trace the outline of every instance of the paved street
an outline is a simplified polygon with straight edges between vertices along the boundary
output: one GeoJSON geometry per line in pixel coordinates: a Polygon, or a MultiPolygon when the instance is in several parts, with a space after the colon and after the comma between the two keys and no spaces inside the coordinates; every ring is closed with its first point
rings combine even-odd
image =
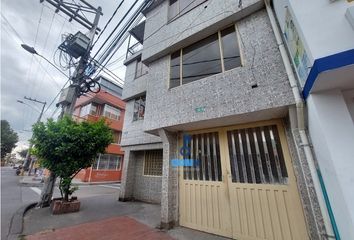
{"type": "MultiPolygon", "coordinates": [[[[41,187],[26,186],[19,184],[21,177],[15,175],[15,170],[10,167],[2,167],[1,170],[1,239],[6,239],[9,229],[11,222],[12,217],[19,208],[23,206],[39,200],[39,196],[41,191],[41,187]]],[[[90,197],[106,195],[110,195],[113,197],[118,194],[119,184],[114,184],[106,185],[103,184],[99,185],[80,185],[78,191],[74,194],[81,199],[90,197]]],[[[57,186],[54,192],[54,197],[58,197],[61,195],[57,186]]]]}
{"type": "Polygon", "coordinates": [[[12,217],[17,210],[24,205],[33,202],[38,201],[38,194],[32,190],[28,187],[24,187],[19,184],[19,178],[21,177],[15,175],[15,170],[10,167],[2,167],[1,170],[1,239],[6,239],[11,222],[12,217]]]}

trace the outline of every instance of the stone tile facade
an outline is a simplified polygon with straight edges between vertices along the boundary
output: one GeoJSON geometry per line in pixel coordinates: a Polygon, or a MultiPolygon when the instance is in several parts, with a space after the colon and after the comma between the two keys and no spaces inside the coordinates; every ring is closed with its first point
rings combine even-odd
{"type": "Polygon", "coordinates": [[[148,131],[196,122],[245,114],[294,104],[294,100],[281,57],[265,10],[261,10],[247,17],[236,23],[240,39],[241,51],[243,66],[193,82],[177,87],[169,89],[169,69],[170,55],[163,57],[149,64],[149,81],[147,85],[147,97],[144,130],[148,131]],[[199,114],[194,110],[199,107],[204,107],[205,111],[199,114]],[[253,84],[257,84],[258,88],[252,88],[253,84]]]}
{"type": "MultiPolygon", "coordinates": [[[[124,165],[120,199],[125,200],[135,197],[146,200],[152,199],[154,194],[161,196],[161,227],[168,228],[178,224],[178,174],[176,169],[171,166],[171,159],[177,158],[178,150],[177,139],[180,133],[187,129],[189,130],[231,125],[246,122],[252,122],[275,118],[286,118],[289,109],[295,102],[282,59],[266,12],[263,8],[263,1],[249,0],[243,2],[242,8],[237,7],[237,1],[231,0],[220,1],[210,0],[168,24],[167,17],[168,1],[162,1],[157,7],[146,13],[145,35],[143,52],[126,60],[127,68],[123,97],[127,101],[122,141],[125,151],[124,165]],[[243,66],[174,88],[169,89],[170,54],[176,50],[189,45],[230,25],[236,25],[243,66]],[[163,169],[160,192],[157,183],[146,183],[141,174],[141,155],[137,150],[163,149],[163,169]],[[145,119],[133,122],[134,97],[146,94],[145,119]],[[135,80],[134,73],[139,55],[149,67],[149,73],[135,80]],[[195,112],[198,107],[203,107],[205,112],[195,112]]],[[[306,160],[298,149],[296,134],[286,125],[288,141],[294,162],[295,172],[311,239],[321,239],[323,235],[321,219],[311,181],[307,174],[306,160]]]]}

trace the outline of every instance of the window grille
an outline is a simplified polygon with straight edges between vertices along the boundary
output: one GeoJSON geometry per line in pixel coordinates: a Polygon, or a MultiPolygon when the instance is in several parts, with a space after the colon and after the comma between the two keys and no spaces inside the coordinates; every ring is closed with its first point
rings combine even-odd
{"type": "Polygon", "coordinates": [[[163,158],[162,150],[152,150],[150,151],[145,151],[144,166],[143,175],[154,176],[162,176],[162,172],[163,158]]]}
{"type": "Polygon", "coordinates": [[[219,137],[217,132],[212,132],[210,133],[206,133],[191,135],[191,139],[187,146],[187,148],[191,150],[187,152],[186,157],[193,160],[195,166],[184,167],[183,172],[184,179],[191,180],[216,181],[222,181],[221,163],[220,152],[219,137]]]}
{"type": "Polygon", "coordinates": [[[261,184],[268,183],[272,184],[276,183],[281,184],[286,184],[288,180],[288,174],[286,168],[278,131],[276,124],[271,126],[259,127],[254,128],[240,129],[227,132],[228,142],[232,179],[233,182],[248,183],[256,183],[261,184]]]}

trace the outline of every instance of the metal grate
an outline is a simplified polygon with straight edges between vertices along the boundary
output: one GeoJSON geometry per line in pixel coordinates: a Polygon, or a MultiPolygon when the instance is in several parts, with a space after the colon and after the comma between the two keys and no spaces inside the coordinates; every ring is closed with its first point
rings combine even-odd
{"type": "Polygon", "coordinates": [[[282,151],[278,130],[275,124],[271,126],[268,126],[235,130],[227,132],[232,180],[233,182],[248,183],[273,183],[286,184],[288,180],[288,176],[282,151]]]}
{"type": "Polygon", "coordinates": [[[213,181],[222,181],[221,165],[220,158],[220,154],[219,137],[217,132],[213,132],[211,133],[207,133],[191,135],[191,139],[186,146],[191,150],[186,154],[185,158],[194,160],[195,166],[183,167],[184,173],[183,172],[184,179],[190,180],[213,181]]]}
{"type": "Polygon", "coordinates": [[[144,168],[143,173],[145,174],[143,175],[154,176],[162,176],[162,169],[163,157],[162,150],[151,150],[149,151],[145,151],[144,168]]]}

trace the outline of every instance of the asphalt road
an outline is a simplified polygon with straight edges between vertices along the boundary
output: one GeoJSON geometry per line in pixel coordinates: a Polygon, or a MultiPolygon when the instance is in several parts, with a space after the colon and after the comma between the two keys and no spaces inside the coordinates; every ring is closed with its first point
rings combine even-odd
{"type": "MultiPolygon", "coordinates": [[[[26,186],[19,184],[20,177],[15,175],[15,170],[10,167],[1,167],[1,239],[7,239],[7,236],[11,222],[12,217],[19,208],[30,203],[38,201],[41,191],[41,187],[34,187],[26,186]]],[[[110,184],[108,185],[103,184],[99,185],[80,185],[79,190],[74,193],[74,195],[81,199],[91,197],[106,195],[118,196],[119,184],[110,184]]],[[[59,189],[56,187],[54,191],[54,197],[59,197],[60,195],[59,189]]]]}
{"type": "Polygon", "coordinates": [[[31,189],[27,187],[24,187],[19,184],[19,178],[21,177],[15,175],[15,170],[10,167],[1,167],[1,239],[7,239],[7,236],[9,229],[12,217],[17,210],[24,205],[29,203],[38,201],[39,197],[37,193],[36,193],[31,189]]]}

